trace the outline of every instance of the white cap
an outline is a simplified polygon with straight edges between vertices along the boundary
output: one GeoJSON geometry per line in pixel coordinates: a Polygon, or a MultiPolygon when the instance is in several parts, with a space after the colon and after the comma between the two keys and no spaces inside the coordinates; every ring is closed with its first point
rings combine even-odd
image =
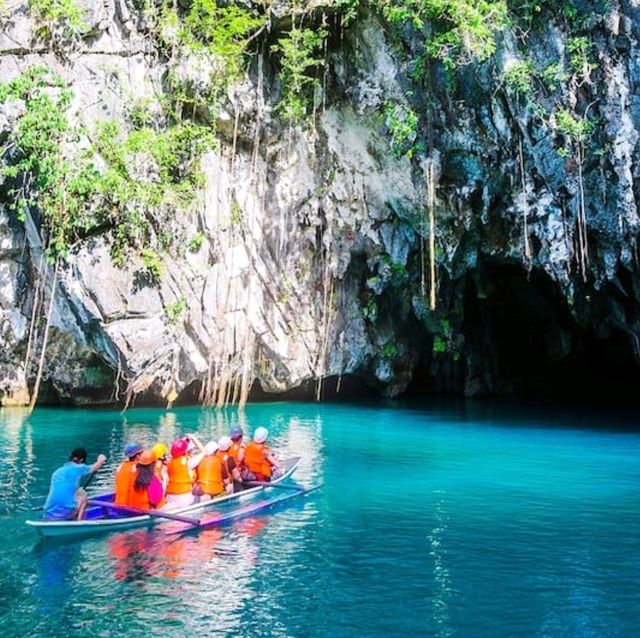
{"type": "Polygon", "coordinates": [[[218,449],[222,451],[227,451],[231,446],[232,442],[229,436],[222,436],[218,441],[218,449]]]}
{"type": "Polygon", "coordinates": [[[259,427],[255,430],[253,438],[256,443],[264,443],[268,436],[268,432],[267,428],[263,427],[259,427]]]}
{"type": "Polygon", "coordinates": [[[217,442],[214,441],[210,441],[205,445],[204,450],[204,454],[207,456],[213,455],[217,450],[218,446],[217,442]]]}

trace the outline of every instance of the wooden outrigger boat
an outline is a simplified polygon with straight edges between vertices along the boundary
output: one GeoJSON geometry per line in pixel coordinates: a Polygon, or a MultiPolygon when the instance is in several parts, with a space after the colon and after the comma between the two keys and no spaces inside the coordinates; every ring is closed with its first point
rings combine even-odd
{"type": "MultiPolygon", "coordinates": [[[[43,519],[26,521],[27,525],[34,528],[42,537],[71,537],[86,536],[113,531],[119,531],[134,528],[151,526],[168,519],[181,520],[195,526],[199,525],[200,518],[187,518],[189,514],[205,513],[221,504],[231,502],[231,505],[245,501],[260,492],[273,489],[277,486],[284,488],[282,484],[297,468],[300,458],[295,456],[280,463],[284,473],[270,483],[256,484],[240,492],[224,496],[208,501],[170,510],[138,514],[136,510],[112,507],[113,493],[99,495],[92,498],[83,520],[51,520],[43,519]],[[132,515],[133,510],[137,513],[132,515]]],[[[257,511],[249,506],[236,509],[220,516],[220,524],[257,511]]],[[[307,491],[294,487],[293,496],[307,491]]],[[[271,500],[271,504],[275,504],[283,500],[280,496],[271,500]]],[[[262,510],[267,507],[263,501],[262,510]]]]}

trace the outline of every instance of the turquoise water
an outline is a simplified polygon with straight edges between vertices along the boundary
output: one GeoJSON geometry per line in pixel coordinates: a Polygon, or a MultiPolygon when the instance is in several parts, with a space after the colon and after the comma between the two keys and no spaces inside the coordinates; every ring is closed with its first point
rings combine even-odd
{"type": "Polygon", "coordinates": [[[11,411],[0,412],[0,472],[6,489],[0,500],[0,618],[4,636],[336,636],[635,636],[640,628],[640,423],[633,414],[624,418],[556,409],[536,412],[515,406],[459,403],[359,406],[279,403],[250,406],[244,414],[191,409],[116,412],[38,409],[29,419],[11,411]],[[108,467],[92,482],[93,491],[107,490],[125,443],[134,438],[147,445],[195,430],[203,440],[223,434],[238,423],[247,431],[264,424],[271,430],[270,441],[283,457],[300,455],[304,458],[295,476],[301,486],[324,485],[304,499],[229,526],[178,537],[164,534],[163,526],[68,542],[38,542],[35,532],[23,525],[46,496],[50,474],[77,444],[88,447],[91,461],[101,451],[109,455],[108,467]]]}

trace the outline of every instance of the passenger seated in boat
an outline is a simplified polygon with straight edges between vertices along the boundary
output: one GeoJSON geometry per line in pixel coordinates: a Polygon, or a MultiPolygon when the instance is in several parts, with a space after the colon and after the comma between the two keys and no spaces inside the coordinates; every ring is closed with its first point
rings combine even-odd
{"type": "Polygon", "coordinates": [[[254,480],[267,482],[281,474],[280,465],[270,449],[266,444],[266,440],[268,436],[268,430],[263,427],[258,427],[254,433],[253,440],[246,447],[244,462],[247,469],[245,476],[245,480],[254,481],[254,480]]]}
{"type": "Polygon", "coordinates": [[[136,467],[137,461],[144,450],[142,446],[136,442],[131,442],[125,447],[124,454],[127,459],[120,464],[117,469],[115,475],[115,493],[114,504],[126,506],[130,501],[130,497],[136,475],[136,467]]]}
{"type": "Polygon", "coordinates": [[[232,494],[236,485],[241,486],[242,484],[242,480],[239,469],[234,459],[230,453],[232,442],[231,438],[227,436],[222,436],[218,441],[218,450],[215,454],[220,458],[223,469],[223,473],[226,473],[229,478],[228,482],[225,485],[225,489],[228,494],[232,494]]]}
{"type": "Polygon", "coordinates": [[[192,492],[195,475],[195,470],[203,457],[204,448],[195,435],[189,434],[183,438],[174,440],[171,447],[171,459],[167,465],[169,481],[166,492],[167,503],[172,507],[183,507],[193,503],[194,497],[192,492]],[[192,456],[187,454],[190,441],[202,451],[192,456]]]}
{"type": "Polygon", "coordinates": [[[87,451],[83,448],[75,448],[71,453],[69,461],[53,472],[48,495],[44,505],[44,519],[65,520],[82,519],[87,506],[88,497],[83,488],[87,483],[89,478],[103,466],[108,457],[100,453],[92,466],[86,466],[87,451]]]}
{"type": "Polygon", "coordinates": [[[230,435],[231,443],[229,450],[229,454],[234,460],[238,468],[242,468],[244,462],[245,450],[245,446],[243,442],[243,431],[241,427],[232,428],[230,435]]]}
{"type": "Polygon", "coordinates": [[[210,441],[204,448],[204,457],[196,469],[196,481],[194,485],[193,492],[195,497],[194,502],[206,502],[225,493],[225,487],[229,482],[228,473],[224,470],[221,459],[216,454],[219,445],[214,441],[210,441]]]}
{"type": "Polygon", "coordinates": [[[156,461],[154,465],[154,474],[161,482],[163,489],[163,497],[166,492],[169,480],[167,468],[167,459],[168,451],[166,445],[162,443],[157,443],[152,447],[152,451],[156,456],[156,461]]]}
{"type": "Polygon", "coordinates": [[[137,469],[135,478],[128,505],[131,507],[145,510],[161,508],[165,503],[161,481],[155,475],[155,471],[156,454],[151,450],[142,453],[139,457],[136,465],[137,469]]]}

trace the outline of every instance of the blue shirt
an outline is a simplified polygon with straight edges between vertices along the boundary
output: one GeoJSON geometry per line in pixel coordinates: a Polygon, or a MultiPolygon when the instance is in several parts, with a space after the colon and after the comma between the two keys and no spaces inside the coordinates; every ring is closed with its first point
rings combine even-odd
{"type": "Polygon", "coordinates": [[[69,518],[75,511],[76,507],[75,494],[80,484],[81,479],[90,472],[90,467],[83,463],[80,464],[70,461],[58,469],[52,474],[49,492],[44,507],[44,518],[69,518]]]}

